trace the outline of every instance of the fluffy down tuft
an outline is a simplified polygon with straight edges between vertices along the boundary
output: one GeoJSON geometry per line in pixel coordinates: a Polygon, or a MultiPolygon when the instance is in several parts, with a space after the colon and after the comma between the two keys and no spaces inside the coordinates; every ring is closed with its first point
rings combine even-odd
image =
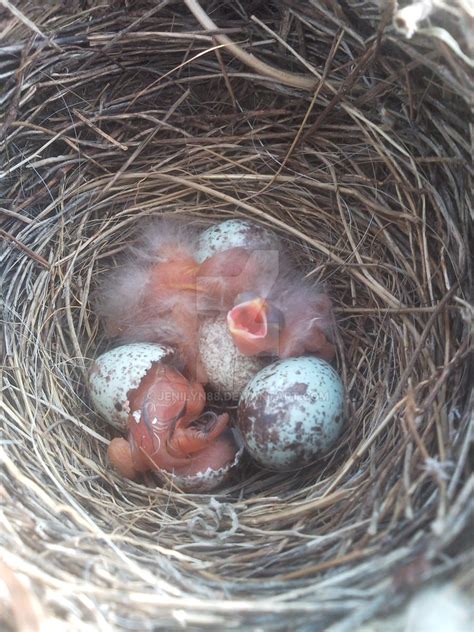
{"type": "Polygon", "coordinates": [[[158,220],[146,222],[140,226],[140,231],[127,252],[125,261],[118,269],[106,273],[96,292],[95,301],[96,312],[104,321],[107,335],[124,343],[133,342],[159,342],[177,347],[185,363],[193,361],[195,352],[192,348],[197,338],[198,323],[195,293],[193,289],[195,272],[194,251],[198,230],[166,217],[158,220]]]}

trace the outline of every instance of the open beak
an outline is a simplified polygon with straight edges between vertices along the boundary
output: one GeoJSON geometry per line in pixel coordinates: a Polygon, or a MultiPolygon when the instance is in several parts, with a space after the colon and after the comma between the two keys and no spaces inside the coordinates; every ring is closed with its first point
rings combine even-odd
{"type": "Polygon", "coordinates": [[[278,344],[282,321],[281,312],[275,308],[266,300],[260,297],[256,297],[249,300],[239,303],[227,313],[227,321],[229,329],[235,344],[241,353],[248,356],[266,352],[275,352],[278,348],[278,344]]]}

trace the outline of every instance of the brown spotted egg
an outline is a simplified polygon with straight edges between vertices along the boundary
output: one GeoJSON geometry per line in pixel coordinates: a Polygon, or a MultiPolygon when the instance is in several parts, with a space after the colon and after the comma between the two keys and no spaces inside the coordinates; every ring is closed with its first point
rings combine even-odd
{"type": "Polygon", "coordinates": [[[297,469],[314,461],[332,447],[342,431],[344,422],[344,388],[338,375],[330,364],[316,357],[305,356],[277,361],[262,369],[247,385],[243,391],[238,405],[238,424],[247,450],[260,465],[273,470],[286,470],[297,469]]]}
{"type": "Polygon", "coordinates": [[[143,378],[154,363],[170,361],[174,355],[173,348],[164,345],[149,343],[131,343],[114,348],[99,356],[92,365],[89,371],[89,387],[91,400],[95,410],[108,423],[124,433],[127,431],[129,413],[128,400],[128,392],[138,387],[143,378]]]}
{"type": "Polygon", "coordinates": [[[243,356],[236,347],[230,334],[225,315],[214,318],[206,318],[201,324],[199,332],[199,351],[202,364],[206,371],[209,387],[222,401],[237,400],[246,384],[269,362],[262,358],[253,356],[243,356]]]}

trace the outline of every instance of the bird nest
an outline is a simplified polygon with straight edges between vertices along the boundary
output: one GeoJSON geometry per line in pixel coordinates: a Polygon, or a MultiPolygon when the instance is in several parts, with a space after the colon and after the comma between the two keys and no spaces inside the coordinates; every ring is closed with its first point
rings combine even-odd
{"type": "Polygon", "coordinates": [[[424,12],[355,1],[195,2],[2,2],[0,63],[3,86],[2,247],[4,346],[0,463],[0,627],[7,630],[68,629],[289,629],[351,631],[401,605],[414,589],[448,579],[465,591],[473,577],[468,534],[473,486],[469,474],[469,348],[473,314],[469,301],[470,269],[469,111],[471,58],[468,3],[421,2],[424,12]],[[92,360],[109,345],[90,298],[102,274],[115,266],[141,220],[167,212],[183,217],[200,228],[230,217],[247,217],[278,232],[307,275],[324,283],[333,298],[338,325],[336,366],[346,386],[349,414],[344,434],[331,453],[310,467],[289,474],[269,473],[246,461],[227,486],[211,495],[187,494],[172,488],[122,480],[108,465],[105,449],[116,432],[92,411],[85,378],[92,360]]]}

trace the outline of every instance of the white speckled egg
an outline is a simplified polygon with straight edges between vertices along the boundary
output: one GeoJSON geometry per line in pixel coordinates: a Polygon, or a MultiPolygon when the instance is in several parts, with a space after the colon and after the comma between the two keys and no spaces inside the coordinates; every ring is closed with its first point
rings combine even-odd
{"type": "Polygon", "coordinates": [[[196,255],[197,262],[201,263],[216,253],[224,251],[234,247],[245,247],[251,249],[256,249],[260,248],[265,250],[274,249],[278,249],[280,244],[278,238],[273,232],[261,225],[248,220],[238,219],[232,219],[212,226],[203,232],[199,237],[196,255]]]}
{"type": "Polygon", "coordinates": [[[344,389],[339,376],[330,364],[318,358],[306,356],[277,361],[261,370],[244,389],[239,402],[238,413],[238,424],[248,451],[259,464],[274,470],[297,469],[312,462],[331,448],[342,431],[344,420],[344,389]]]}
{"type": "Polygon", "coordinates": [[[238,399],[242,391],[249,381],[269,362],[254,356],[245,356],[239,352],[233,341],[227,326],[227,319],[221,316],[216,318],[209,318],[203,321],[200,327],[199,338],[199,350],[201,361],[208,377],[208,383],[212,390],[218,394],[220,400],[229,400],[238,399]]]}
{"type": "Polygon", "coordinates": [[[89,383],[91,400],[96,411],[110,424],[122,432],[126,432],[129,411],[128,406],[128,392],[132,389],[137,388],[143,378],[154,362],[170,361],[174,354],[173,348],[159,344],[147,343],[133,343],[117,347],[104,353],[95,360],[89,371],[89,383]]]}

